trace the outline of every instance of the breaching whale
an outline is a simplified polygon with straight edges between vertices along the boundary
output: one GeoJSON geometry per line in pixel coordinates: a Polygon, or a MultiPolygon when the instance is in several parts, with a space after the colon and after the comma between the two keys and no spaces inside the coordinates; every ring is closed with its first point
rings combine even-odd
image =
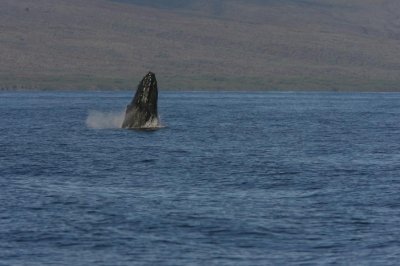
{"type": "Polygon", "coordinates": [[[159,122],[157,109],[158,93],[157,81],[154,73],[148,72],[139,84],[135,95],[133,99],[126,109],[125,118],[122,124],[122,128],[142,129],[151,128],[156,128],[159,126],[159,122]]]}

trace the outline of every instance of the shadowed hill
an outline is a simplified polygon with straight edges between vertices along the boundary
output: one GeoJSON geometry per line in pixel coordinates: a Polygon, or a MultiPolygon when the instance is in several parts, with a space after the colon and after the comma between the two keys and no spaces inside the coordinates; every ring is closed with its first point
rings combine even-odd
{"type": "Polygon", "coordinates": [[[346,1],[342,0],[255,0],[207,1],[203,0],[181,1],[160,1],[122,0],[36,0],[1,0],[0,5],[0,88],[113,88],[117,89],[135,87],[143,74],[150,70],[156,73],[162,89],[230,89],[312,90],[399,90],[400,66],[400,3],[394,0],[379,1],[365,0],[346,1]]]}

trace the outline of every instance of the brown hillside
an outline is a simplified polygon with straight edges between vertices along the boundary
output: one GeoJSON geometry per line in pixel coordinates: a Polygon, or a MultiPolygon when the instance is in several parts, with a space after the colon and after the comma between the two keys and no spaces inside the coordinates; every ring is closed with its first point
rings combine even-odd
{"type": "Polygon", "coordinates": [[[400,14],[400,3],[395,0],[378,1],[366,0],[318,0],[222,1],[217,5],[212,1],[193,1],[188,5],[171,8],[141,4],[137,1],[83,0],[1,0],[0,5],[0,88],[7,88],[83,89],[100,88],[118,89],[134,87],[145,72],[152,69],[157,75],[162,89],[209,89],[322,90],[400,90],[400,14]]]}

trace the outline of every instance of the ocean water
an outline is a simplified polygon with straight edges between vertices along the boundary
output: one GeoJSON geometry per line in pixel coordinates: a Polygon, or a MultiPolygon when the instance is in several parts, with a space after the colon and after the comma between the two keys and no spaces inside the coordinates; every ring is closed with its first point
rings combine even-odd
{"type": "Polygon", "coordinates": [[[134,92],[1,92],[0,97],[0,265],[287,265],[328,264],[351,265],[397,265],[400,258],[400,93],[255,93],[161,92],[159,98],[159,112],[164,128],[154,131],[140,131],[119,129],[125,106],[130,102],[134,92]]]}

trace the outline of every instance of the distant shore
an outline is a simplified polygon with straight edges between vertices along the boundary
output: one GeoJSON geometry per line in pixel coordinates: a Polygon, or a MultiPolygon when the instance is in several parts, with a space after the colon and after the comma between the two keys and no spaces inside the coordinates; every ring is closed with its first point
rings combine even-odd
{"type": "MultiPolygon", "coordinates": [[[[252,77],[215,79],[194,78],[186,77],[179,79],[170,78],[162,76],[158,78],[158,83],[161,90],[172,91],[329,91],[352,92],[400,92],[400,82],[395,81],[375,80],[370,80],[347,82],[339,79],[335,80],[327,80],[322,79],[315,82],[311,80],[308,81],[304,78],[302,83],[298,78],[282,80],[276,79],[264,80],[260,78],[256,79],[252,77]]],[[[141,78],[126,79],[88,80],[83,81],[79,79],[68,82],[51,82],[35,78],[34,80],[24,79],[24,82],[17,81],[14,83],[8,79],[7,84],[1,85],[2,81],[0,78],[0,91],[128,91],[135,90],[141,78]]]]}
{"type": "Polygon", "coordinates": [[[333,0],[323,5],[320,0],[294,1],[210,1],[225,3],[219,6],[207,5],[195,5],[192,0],[175,6],[170,2],[125,0],[121,1],[99,0],[93,1],[63,0],[44,0],[37,4],[26,1],[3,0],[0,5],[2,12],[1,21],[0,52],[2,60],[0,66],[0,90],[133,90],[146,72],[150,70],[156,73],[160,88],[164,90],[255,91],[400,91],[400,54],[398,50],[399,33],[395,14],[400,12],[398,1],[390,0],[381,5],[362,0],[346,1],[333,0]]]}

